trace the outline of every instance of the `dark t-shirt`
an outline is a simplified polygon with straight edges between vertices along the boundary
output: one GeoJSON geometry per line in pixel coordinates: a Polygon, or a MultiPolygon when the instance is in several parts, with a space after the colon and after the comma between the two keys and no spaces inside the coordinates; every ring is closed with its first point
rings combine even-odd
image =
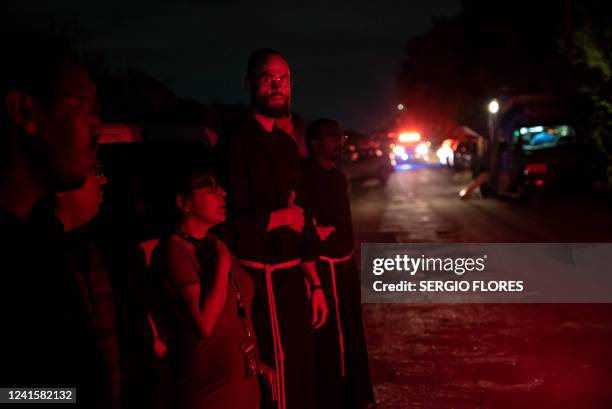
{"type": "MultiPolygon", "coordinates": [[[[212,243],[196,246],[174,234],[160,241],[153,253],[151,264],[155,285],[162,297],[162,302],[156,308],[155,316],[161,331],[166,338],[172,381],[180,407],[196,407],[238,409],[253,409],[259,406],[259,385],[256,377],[247,377],[246,366],[242,350],[243,345],[254,342],[254,336],[249,337],[239,314],[234,291],[228,282],[226,302],[211,336],[205,339],[201,337],[192,316],[181,294],[183,287],[200,283],[203,295],[207,289],[216,265],[216,252],[212,243]]],[[[247,273],[232,259],[231,273],[236,280],[247,310],[247,321],[250,333],[254,334],[250,320],[250,309],[254,290],[252,282],[247,273]]]]}
{"type": "Polygon", "coordinates": [[[346,256],[353,250],[354,240],[347,180],[342,171],[335,167],[328,169],[322,167],[315,160],[307,159],[302,162],[303,194],[303,199],[316,221],[318,226],[334,226],[336,230],[325,240],[320,243],[321,254],[329,257],[338,258],[346,256]]]}
{"type": "Polygon", "coordinates": [[[300,258],[306,261],[311,261],[318,257],[318,238],[314,229],[309,211],[305,209],[305,225],[301,235],[287,227],[283,227],[267,232],[271,212],[287,207],[291,191],[295,191],[297,195],[295,203],[302,206],[302,199],[299,195],[300,179],[300,162],[297,145],[289,135],[275,127],[271,132],[267,132],[252,115],[248,115],[231,135],[227,135],[218,150],[221,178],[228,191],[228,223],[234,240],[233,249],[237,256],[244,259],[273,264],[300,258]]]}
{"type": "Polygon", "coordinates": [[[108,407],[108,395],[104,387],[106,373],[104,364],[96,342],[88,314],[75,277],[75,267],[70,255],[61,223],[53,217],[50,206],[40,203],[27,220],[19,220],[9,213],[0,211],[0,233],[2,237],[0,251],[0,321],[3,329],[0,338],[0,385],[15,387],[76,387],[79,406],[91,408],[108,407]]]}

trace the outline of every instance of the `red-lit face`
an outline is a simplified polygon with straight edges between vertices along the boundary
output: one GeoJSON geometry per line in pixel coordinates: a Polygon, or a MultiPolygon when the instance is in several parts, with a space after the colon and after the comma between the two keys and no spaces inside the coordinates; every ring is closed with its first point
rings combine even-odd
{"type": "Polygon", "coordinates": [[[36,111],[36,136],[43,150],[44,164],[38,164],[41,177],[45,179],[54,191],[64,191],[73,189],[83,186],[94,163],[95,138],[94,129],[100,122],[97,110],[97,97],[96,88],[86,71],[80,67],[75,66],[66,68],[64,77],[58,85],[54,104],[50,110],[41,109],[36,111]]]}
{"type": "Polygon", "coordinates": [[[101,203],[103,199],[103,187],[107,182],[107,178],[103,175],[95,175],[91,173],[86,178],[85,184],[78,189],[58,194],[56,206],[62,209],[61,215],[68,212],[70,219],[70,224],[75,227],[83,225],[89,221],[98,214],[101,203]]]}
{"type": "Polygon", "coordinates": [[[267,57],[263,64],[260,65],[251,81],[251,104],[261,114],[274,118],[278,118],[288,114],[290,109],[291,89],[291,84],[290,69],[288,64],[282,56],[272,55],[267,57]]]}
{"type": "Polygon", "coordinates": [[[318,142],[317,150],[320,157],[327,160],[336,161],[341,158],[342,150],[343,137],[339,133],[334,135],[327,135],[321,138],[318,142]]]}
{"type": "Polygon", "coordinates": [[[184,210],[187,216],[194,217],[203,222],[210,224],[211,226],[223,222],[225,219],[225,199],[226,193],[221,187],[216,186],[214,190],[209,187],[201,188],[193,190],[191,196],[187,201],[186,206],[183,210],[184,210]]]}

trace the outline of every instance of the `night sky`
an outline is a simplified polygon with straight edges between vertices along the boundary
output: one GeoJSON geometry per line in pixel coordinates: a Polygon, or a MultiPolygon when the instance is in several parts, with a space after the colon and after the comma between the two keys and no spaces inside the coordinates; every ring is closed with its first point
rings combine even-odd
{"type": "Polygon", "coordinates": [[[105,50],[114,69],[132,68],[144,70],[168,84],[178,95],[193,97],[205,102],[219,101],[228,103],[247,102],[242,80],[249,52],[260,47],[277,48],[289,58],[294,82],[293,109],[309,119],[321,116],[336,117],[343,126],[368,131],[380,126],[392,116],[398,102],[395,96],[395,78],[407,40],[426,31],[433,17],[454,15],[460,11],[459,0],[402,1],[398,0],[317,2],[313,1],[162,1],[106,1],[102,2],[23,0],[3,13],[5,19],[21,25],[44,28],[50,25],[60,26],[66,22],[79,26],[87,43],[105,50]]]}

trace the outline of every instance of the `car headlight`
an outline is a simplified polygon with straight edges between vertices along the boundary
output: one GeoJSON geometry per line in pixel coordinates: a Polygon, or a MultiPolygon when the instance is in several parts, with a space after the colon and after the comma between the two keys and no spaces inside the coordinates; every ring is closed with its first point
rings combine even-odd
{"type": "Polygon", "coordinates": [[[452,157],[454,153],[451,147],[445,144],[438,149],[436,153],[439,159],[442,164],[446,164],[448,159],[452,157]]]}
{"type": "Polygon", "coordinates": [[[396,145],[393,149],[394,154],[401,157],[403,155],[405,155],[406,151],[404,147],[401,145],[396,145]]]}
{"type": "Polygon", "coordinates": [[[421,156],[425,156],[428,154],[429,148],[427,144],[425,143],[420,143],[416,146],[415,151],[416,155],[421,156]]]}

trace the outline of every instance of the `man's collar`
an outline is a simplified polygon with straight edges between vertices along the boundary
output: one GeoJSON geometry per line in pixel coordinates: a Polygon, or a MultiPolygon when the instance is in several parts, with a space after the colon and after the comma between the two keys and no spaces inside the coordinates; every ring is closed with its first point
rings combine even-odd
{"type": "Polygon", "coordinates": [[[180,238],[192,244],[197,247],[201,245],[205,242],[206,238],[198,239],[179,229],[175,229],[175,234],[180,238]]]}

